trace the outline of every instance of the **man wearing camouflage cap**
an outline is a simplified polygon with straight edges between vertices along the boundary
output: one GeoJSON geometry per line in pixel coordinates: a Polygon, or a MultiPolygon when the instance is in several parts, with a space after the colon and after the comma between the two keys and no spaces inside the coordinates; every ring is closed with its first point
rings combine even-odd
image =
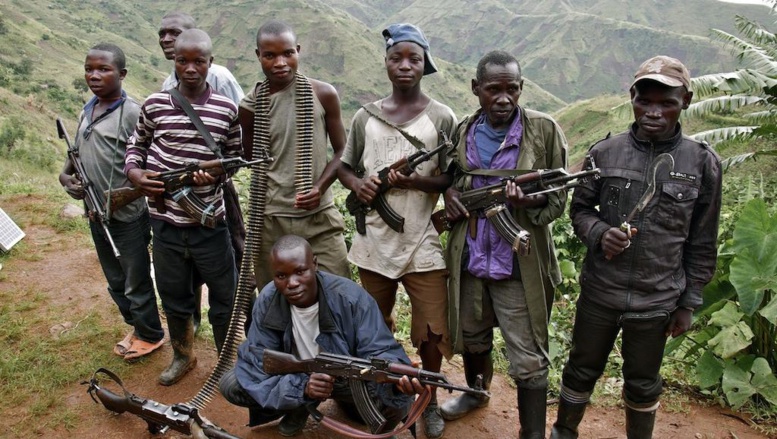
{"type": "Polygon", "coordinates": [[[694,309],[702,304],[702,290],[712,277],[716,264],[716,246],[721,197],[721,170],[719,156],[707,145],[684,136],[678,121],[682,110],[687,109],[693,97],[689,72],[679,60],[665,56],[657,56],[644,62],[637,71],[630,92],[635,121],[627,132],[605,138],[591,148],[590,154],[602,176],[575,188],[570,208],[570,214],[575,232],[588,248],[580,276],[581,293],[578,300],[571,352],[563,373],[558,415],[551,434],[552,439],[577,438],[579,425],[596,382],[602,374],[618,334],[622,330],[623,392],[628,439],[651,438],[663,383],[659,372],[668,335],[676,337],[689,330],[694,309]],[[638,202],[650,199],[641,211],[634,208],[638,202]],[[645,196],[651,181],[655,182],[653,195],[645,196]]]}

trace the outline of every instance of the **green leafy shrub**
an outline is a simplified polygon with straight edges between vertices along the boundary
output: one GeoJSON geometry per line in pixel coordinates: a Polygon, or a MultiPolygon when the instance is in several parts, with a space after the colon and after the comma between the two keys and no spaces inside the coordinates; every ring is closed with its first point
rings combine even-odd
{"type": "Polygon", "coordinates": [[[735,409],[746,407],[752,412],[773,417],[777,412],[777,352],[774,345],[777,340],[777,220],[777,209],[760,198],[754,198],[744,203],[735,220],[726,220],[721,225],[731,227],[734,231],[720,233],[724,240],[720,247],[716,275],[704,292],[704,305],[695,313],[698,321],[693,330],[667,344],[667,353],[694,364],[699,387],[706,393],[715,396],[735,409]]]}

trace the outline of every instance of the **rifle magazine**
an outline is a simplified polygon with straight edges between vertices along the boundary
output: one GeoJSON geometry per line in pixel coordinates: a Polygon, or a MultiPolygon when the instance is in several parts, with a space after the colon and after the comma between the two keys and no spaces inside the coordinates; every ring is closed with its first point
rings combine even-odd
{"type": "Polygon", "coordinates": [[[173,200],[178,203],[187,214],[194,219],[200,221],[201,225],[210,228],[215,228],[218,220],[216,216],[212,205],[206,205],[197,195],[193,193],[190,186],[186,186],[172,194],[173,200]]]}
{"type": "Polygon", "coordinates": [[[486,211],[486,216],[491,223],[495,228],[500,236],[510,244],[514,252],[521,256],[527,256],[530,252],[530,234],[519,226],[505,205],[502,204],[491,208],[486,211]]]}
{"type": "Polygon", "coordinates": [[[353,395],[356,407],[359,413],[372,432],[375,433],[382,431],[385,426],[387,421],[375,405],[371,397],[367,388],[366,382],[354,379],[349,379],[349,385],[353,395]]]}
{"type": "Polygon", "coordinates": [[[391,229],[399,233],[404,233],[404,218],[395,211],[388,203],[382,193],[380,194],[373,200],[374,207],[378,214],[391,229]]]}

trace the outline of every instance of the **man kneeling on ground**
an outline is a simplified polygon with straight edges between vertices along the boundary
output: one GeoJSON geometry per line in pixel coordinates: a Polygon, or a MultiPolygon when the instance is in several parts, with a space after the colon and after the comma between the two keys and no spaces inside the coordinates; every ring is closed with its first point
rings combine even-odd
{"type": "MultiPolygon", "coordinates": [[[[308,417],[307,405],[333,398],[351,418],[360,419],[348,384],[322,373],[270,375],[264,372],[263,355],[265,348],[293,354],[303,360],[310,359],[322,352],[365,358],[375,357],[409,365],[410,360],[384,323],[381,312],[373,298],[360,286],[348,279],[317,270],[317,263],[310,244],[299,236],[287,235],[280,238],[272,248],[270,258],[273,281],[263,288],[253,308],[253,317],[247,340],[239,348],[236,367],[225,374],[220,383],[220,391],[230,403],[249,408],[249,426],[256,426],[282,418],[278,428],[282,436],[294,436],[304,428],[308,417]]],[[[409,395],[423,391],[420,382],[403,377],[398,385],[368,383],[368,389],[387,421],[385,430],[392,429],[406,416],[413,400],[409,395]]]]}

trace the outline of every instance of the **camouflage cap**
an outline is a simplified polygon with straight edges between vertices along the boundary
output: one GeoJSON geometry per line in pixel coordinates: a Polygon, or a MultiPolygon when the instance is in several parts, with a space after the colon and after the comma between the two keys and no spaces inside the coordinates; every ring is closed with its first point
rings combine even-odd
{"type": "Polygon", "coordinates": [[[653,80],[671,87],[676,87],[685,86],[688,91],[691,91],[691,87],[690,74],[687,68],[678,60],[671,57],[660,55],[649,59],[642,64],[634,75],[635,79],[631,86],[642,80],[653,80]]]}

